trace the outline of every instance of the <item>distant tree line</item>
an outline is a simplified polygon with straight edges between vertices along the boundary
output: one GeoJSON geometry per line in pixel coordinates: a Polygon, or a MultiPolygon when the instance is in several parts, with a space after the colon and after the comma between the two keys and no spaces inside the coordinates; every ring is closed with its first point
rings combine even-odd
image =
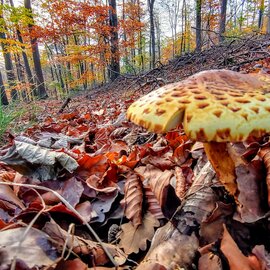
{"type": "Polygon", "coordinates": [[[90,89],[104,83],[115,80],[120,74],[137,74],[156,67],[157,63],[165,63],[176,56],[195,51],[200,51],[231,38],[254,32],[265,34],[270,32],[270,1],[258,0],[196,0],[192,2],[184,0],[125,0],[46,0],[36,1],[34,6],[31,0],[24,0],[24,4],[20,6],[14,6],[13,0],[1,0],[0,11],[0,38],[4,67],[4,74],[0,73],[0,82],[1,104],[7,105],[11,101],[42,99],[52,96],[57,98],[67,96],[71,91],[90,89]]]}

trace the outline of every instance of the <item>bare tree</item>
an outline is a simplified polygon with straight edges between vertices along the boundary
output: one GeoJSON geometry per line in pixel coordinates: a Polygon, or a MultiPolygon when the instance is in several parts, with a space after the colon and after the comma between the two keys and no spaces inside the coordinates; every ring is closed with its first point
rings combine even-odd
{"type": "Polygon", "coordinates": [[[8,51],[6,39],[6,34],[4,30],[6,28],[5,21],[3,15],[3,9],[2,9],[4,2],[3,4],[3,0],[1,0],[1,5],[0,14],[1,28],[4,29],[0,31],[1,46],[4,59],[5,68],[6,72],[7,78],[8,83],[11,90],[11,94],[12,100],[17,100],[18,98],[18,94],[16,90],[14,89],[15,83],[15,75],[12,60],[11,53],[8,51]]]}
{"type": "Polygon", "coordinates": [[[201,27],[202,23],[201,10],[202,0],[196,0],[196,51],[201,51],[202,46],[202,42],[201,27]]]}
{"type": "Polygon", "coordinates": [[[155,0],[147,0],[148,4],[149,15],[150,19],[150,47],[151,57],[150,64],[150,68],[154,68],[155,66],[156,59],[155,50],[155,33],[154,16],[154,6],[155,0]]]}
{"type": "Polygon", "coordinates": [[[118,29],[118,21],[117,17],[116,0],[109,0],[109,8],[110,6],[109,15],[109,22],[111,29],[110,45],[111,51],[111,61],[109,73],[110,80],[113,81],[119,76],[120,72],[119,52],[119,48],[118,29]]]}
{"type": "Polygon", "coordinates": [[[156,35],[156,44],[158,57],[158,61],[161,61],[161,25],[159,16],[155,15],[154,19],[155,23],[156,35]]]}
{"type": "Polygon", "coordinates": [[[261,29],[263,24],[263,16],[265,5],[265,4],[264,0],[260,0],[259,12],[258,25],[259,29],[261,29]]]}
{"type": "Polygon", "coordinates": [[[219,31],[219,42],[223,42],[225,38],[224,37],[226,22],[226,18],[227,4],[227,0],[221,0],[221,9],[220,14],[219,31]]]}
{"type": "Polygon", "coordinates": [[[3,105],[7,105],[9,104],[6,93],[4,85],[1,70],[0,73],[0,97],[1,95],[0,102],[0,106],[3,105]]]}
{"type": "Polygon", "coordinates": [[[267,20],[266,33],[269,34],[270,34],[270,0],[268,2],[267,16],[267,20]]]}
{"type": "Polygon", "coordinates": [[[165,8],[165,9],[168,13],[168,19],[171,30],[171,32],[173,43],[173,57],[176,55],[177,51],[176,45],[177,33],[177,28],[179,19],[180,7],[180,0],[166,0],[160,2],[161,6],[165,8]]]}
{"type": "MultiPolygon", "coordinates": [[[[22,50],[22,54],[25,70],[27,77],[29,84],[30,82],[32,92],[34,92],[35,86],[35,84],[31,69],[29,62],[28,57],[25,51],[25,46],[22,44],[24,44],[23,40],[18,24],[15,24],[17,37],[19,42],[23,45],[21,45],[22,50]]],[[[10,0],[10,6],[14,8],[14,4],[13,0],[10,0]]]]}
{"type": "Polygon", "coordinates": [[[30,15],[29,16],[32,22],[28,24],[30,35],[30,40],[34,65],[35,72],[36,76],[37,86],[37,93],[33,93],[37,95],[37,97],[42,99],[47,97],[48,96],[46,91],[43,74],[40,59],[40,57],[38,45],[37,38],[31,36],[31,34],[33,27],[34,21],[33,23],[32,13],[31,0],[24,0],[24,7],[28,10],[30,15]]]}

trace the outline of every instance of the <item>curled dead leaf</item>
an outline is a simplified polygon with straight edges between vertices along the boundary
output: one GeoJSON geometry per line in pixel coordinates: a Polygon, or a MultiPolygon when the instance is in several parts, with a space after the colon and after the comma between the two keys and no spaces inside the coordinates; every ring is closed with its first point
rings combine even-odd
{"type": "Polygon", "coordinates": [[[138,175],[131,171],[127,174],[125,186],[125,194],[124,198],[122,202],[124,206],[126,217],[131,220],[132,223],[135,228],[141,224],[142,224],[142,214],[143,194],[142,183],[138,175]]]}
{"type": "Polygon", "coordinates": [[[264,147],[266,148],[262,148],[259,152],[259,155],[262,159],[266,168],[267,172],[266,180],[268,195],[268,204],[270,207],[270,147],[264,147]]]}

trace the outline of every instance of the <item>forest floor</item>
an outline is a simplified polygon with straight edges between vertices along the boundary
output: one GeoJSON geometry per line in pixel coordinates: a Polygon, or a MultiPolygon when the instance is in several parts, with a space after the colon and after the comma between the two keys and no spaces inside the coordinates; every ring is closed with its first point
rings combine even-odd
{"type": "Polygon", "coordinates": [[[130,104],[143,95],[163,85],[177,81],[203,70],[224,68],[249,73],[263,72],[270,73],[270,38],[263,36],[253,36],[245,39],[236,39],[201,52],[192,53],[176,58],[167,65],[159,64],[157,68],[140,75],[122,75],[114,82],[73,97],[65,107],[61,100],[46,100],[24,105],[27,112],[11,125],[11,131],[5,136],[6,144],[0,148],[0,269],[134,269],[243,269],[270,269],[270,230],[269,209],[267,202],[266,168],[269,164],[262,157],[261,148],[265,150],[264,155],[268,157],[270,151],[268,137],[251,143],[234,145],[239,156],[246,161],[237,166],[237,180],[239,192],[237,200],[228,194],[217,180],[208,162],[201,143],[190,141],[180,129],[161,135],[148,132],[126,120],[125,113],[130,104]],[[152,240],[153,245],[150,251],[157,247],[161,249],[158,259],[146,256],[152,240]],[[15,128],[21,132],[15,135],[15,128]]]}

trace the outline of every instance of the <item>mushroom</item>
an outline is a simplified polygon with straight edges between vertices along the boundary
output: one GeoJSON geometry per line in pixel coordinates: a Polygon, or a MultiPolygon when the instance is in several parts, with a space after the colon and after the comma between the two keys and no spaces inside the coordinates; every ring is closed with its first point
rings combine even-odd
{"type": "Polygon", "coordinates": [[[183,123],[183,127],[186,134],[190,139],[203,142],[206,154],[209,160],[221,181],[230,193],[235,195],[236,191],[235,170],[235,166],[227,147],[227,142],[237,142],[244,141],[253,137],[260,137],[269,132],[270,132],[270,76],[267,74],[242,74],[227,70],[210,70],[198,73],[182,81],[164,86],[142,97],[131,105],[127,112],[127,118],[137,124],[146,128],[151,131],[162,133],[170,130],[183,123]]]}

